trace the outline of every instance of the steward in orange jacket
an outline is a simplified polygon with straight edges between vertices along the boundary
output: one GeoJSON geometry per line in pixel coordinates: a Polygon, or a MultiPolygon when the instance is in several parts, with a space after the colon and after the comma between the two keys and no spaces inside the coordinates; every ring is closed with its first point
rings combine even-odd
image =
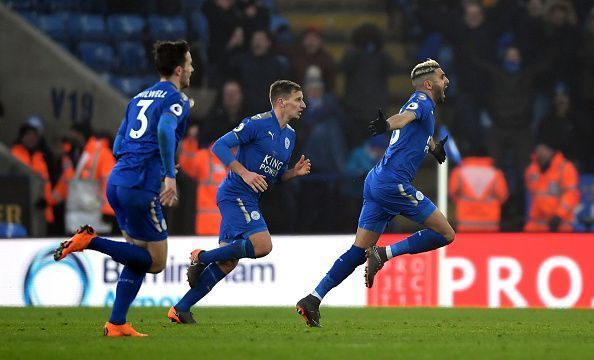
{"type": "Polygon", "coordinates": [[[30,168],[36,173],[40,175],[44,182],[45,217],[46,223],[54,223],[54,214],[52,206],[51,184],[48,170],[48,166],[42,152],[38,149],[38,145],[41,138],[39,132],[35,127],[28,125],[24,125],[20,128],[17,142],[12,146],[11,151],[12,155],[30,168]]]}
{"type": "Polygon", "coordinates": [[[574,212],[580,200],[580,194],[578,188],[578,173],[574,165],[564,157],[562,153],[554,149],[554,145],[541,143],[536,146],[531,163],[525,171],[525,182],[531,198],[531,205],[529,211],[529,218],[524,228],[527,232],[540,232],[557,231],[568,232],[572,230],[572,224],[574,220],[574,212]]]}
{"type": "Polygon", "coordinates": [[[461,232],[495,232],[499,231],[502,204],[508,199],[508,187],[502,171],[495,167],[493,158],[478,156],[471,156],[463,159],[460,165],[453,170],[450,176],[449,187],[449,195],[455,203],[457,224],[456,231],[461,232]]]}
{"type": "MultiPolygon", "coordinates": [[[[62,163],[63,173],[54,188],[52,194],[56,203],[67,201],[66,212],[66,230],[72,233],[81,221],[92,221],[95,227],[99,227],[101,232],[110,232],[111,224],[103,223],[102,219],[87,219],[89,211],[85,210],[85,204],[98,203],[100,210],[100,215],[113,218],[115,214],[108,202],[106,196],[106,190],[107,180],[111,171],[115,164],[115,159],[109,146],[108,139],[89,136],[84,144],[82,151],[74,164],[70,156],[62,156],[62,163]],[[85,182],[94,182],[97,186],[91,187],[72,186],[73,181],[78,183],[85,182]],[[92,188],[91,194],[88,191],[92,188]]],[[[73,127],[71,131],[80,132],[73,127]]],[[[82,143],[85,139],[74,141],[82,143]]],[[[71,145],[76,149],[76,145],[71,145]]]]}
{"type": "Polygon", "coordinates": [[[198,149],[198,144],[194,136],[188,136],[182,142],[182,148],[179,159],[179,163],[183,171],[189,176],[197,181],[196,196],[195,234],[200,235],[217,235],[219,232],[221,218],[216,201],[216,194],[219,186],[226,176],[228,171],[224,164],[208,149],[198,149]]]}

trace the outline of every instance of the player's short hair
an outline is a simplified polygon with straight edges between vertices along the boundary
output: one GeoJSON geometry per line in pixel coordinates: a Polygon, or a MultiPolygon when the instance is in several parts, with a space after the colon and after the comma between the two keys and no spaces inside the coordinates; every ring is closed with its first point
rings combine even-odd
{"type": "Polygon", "coordinates": [[[279,97],[287,98],[293,91],[301,91],[301,86],[294,82],[287,80],[276,80],[270,87],[269,96],[272,105],[279,97]]]}
{"type": "Polygon", "coordinates": [[[429,58],[427,60],[423,62],[416,65],[411,72],[411,80],[413,80],[421,76],[431,73],[436,72],[434,71],[441,67],[440,66],[438,62],[429,58]]]}
{"type": "Polygon", "coordinates": [[[153,46],[153,52],[155,65],[158,72],[161,76],[170,76],[174,73],[176,66],[184,66],[186,59],[186,54],[190,49],[189,44],[184,40],[179,40],[175,41],[157,41],[153,46]]]}

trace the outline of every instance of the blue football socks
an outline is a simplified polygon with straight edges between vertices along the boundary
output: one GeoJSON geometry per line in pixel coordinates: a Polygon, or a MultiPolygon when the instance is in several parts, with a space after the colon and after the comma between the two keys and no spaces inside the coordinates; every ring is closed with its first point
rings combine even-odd
{"type": "Polygon", "coordinates": [[[127,313],[131,304],[135,298],[141,286],[146,273],[142,271],[137,271],[128,266],[124,266],[119,278],[116,290],[116,295],[111,315],[109,320],[112,324],[121,325],[125,323],[127,313]]]}
{"type": "Polygon", "coordinates": [[[176,305],[174,306],[176,310],[185,312],[190,310],[191,307],[210,292],[215,285],[227,275],[218,266],[216,263],[211,263],[203,271],[195,287],[190,289],[176,305]]]}
{"type": "Polygon", "coordinates": [[[246,258],[255,258],[255,251],[252,242],[248,239],[243,239],[234,241],[228,245],[211,250],[201,252],[199,260],[204,263],[207,264],[217,261],[222,261],[246,258]]]}
{"type": "Polygon", "coordinates": [[[366,261],[365,250],[354,245],[337,259],[329,271],[321,281],[312,294],[321,300],[330,290],[338,285],[352,273],[356,267],[362,264],[366,261]]]}
{"type": "Polygon", "coordinates": [[[430,251],[444,246],[450,244],[444,236],[430,229],[425,229],[415,233],[404,239],[387,247],[387,251],[388,259],[404,254],[415,254],[430,251]]]}
{"type": "Polygon", "coordinates": [[[87,248],[98,251],[107,255],[111,256],[113,260],[127,266],[133,267],[136,271],[147,272],[152,264],[152,259],[149,252],[145,249],[130,243],[110,240],[100,237],[94,237],[87,248]]]}

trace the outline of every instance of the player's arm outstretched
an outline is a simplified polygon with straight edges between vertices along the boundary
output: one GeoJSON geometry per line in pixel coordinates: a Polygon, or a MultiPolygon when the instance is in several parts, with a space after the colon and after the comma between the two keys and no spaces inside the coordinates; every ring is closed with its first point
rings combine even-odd
{"type": "MultiPolygon", "coordinates": [[[[368,126],[371,135],[374,136],[393,130],[400,129],[416,119],[416,114],[412,111],[406,110],[403,112],[392,116],[386,120],[382,111],[378,109],[378,117],[370,122],[368,126]]],[[[446,158],[446,154],[444,146],[449,137],[447,136],[436,144],[433,139],[430,140],[429,147],[429,151],[436,159],[440,164],[444,162],[446,158]]]]}
{"type": "Polygon", "coordinates": [[[386,120],[382,111],[378,109],[378,117],[370,122],[368,126],[370,132],[372,136],[375,136],[393,130],[400,129],[416,119],[416,113],[407,110],[401,113],[393,115],[386,120]]]}
{"type": "Polygon", "coordinates": [[[234,147],[240,146],[240,141],[237,135],[232,131],[223,136],[216,141],[212,147],[212,151],[221,161],[224,164],[241,177],[244,182],[251,187],[254,192],[264,192],[268,186],[265,177],[257,173],[250,171],[246,168],[238,161],[235,158],[231,150],[234,147]]]}
{"type": "Polygon", "coordinates": [[[294,168],[290,169],[283,173],[281,180],[284,182],[298,176],[304,176],[309,174],[311,170],[311,163],[310,159],[306,159],[304,155],[301,155],[299,161],[295,164],[294,168]]]}
{"type": "Polygon", "coordinates": [[[177,125],[177,119],[173,114],[166,112],[161,115],[158,125],[158,139],[161,158],[165,170],[164,187],[160,194],[160,201],[165,206],[172,206],[177,199],[177,197],[175,162],[174,156],[176,143],[175,136],[175,132],[177,125]]]}

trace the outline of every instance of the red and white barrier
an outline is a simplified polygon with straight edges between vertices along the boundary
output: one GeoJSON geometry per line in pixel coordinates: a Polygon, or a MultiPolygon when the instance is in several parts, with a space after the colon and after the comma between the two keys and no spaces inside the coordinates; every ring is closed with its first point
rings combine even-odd
{"type": "MultiPolygon", "coordinates": [[[[417,255],[406,255],[387,263],[378,275],[372,289],[364,288],[363,267],[358,268],[343,284],[328,294],[324,301],[325,305],[342,306],[461,306],[496,307],[594,307],[594,234],[458,234],[454,243],[440,253],[436,251],[417,255]]],[[[0,240],[0,306],[45,305],[71,305],[110,306],[113,302],[120,266],[107,256],[93,251],[85,251],[70,262],[53,262],[50,251],[63,239],[20,239],[16,240],[0,240]]],[[[351,246],[355,236],[273,236],[274,250],[269,256],[257,260],[243,259],[238,268],[212,290],[201,304],[219,306],[290,306],[313,289],[339,256],[351,246]]],[[[217,246],[216,238],[175,237],[170,239],[168,265],[162,274],[148,275],[134,305],[143,306],[168,306],[176,302],[189,289],[184,277],[189,253],[195,246],[208,249],[217,246]]],[[[379,244],[388,244],[402,239],[405,235],[383,235],[379,244]]]]}

